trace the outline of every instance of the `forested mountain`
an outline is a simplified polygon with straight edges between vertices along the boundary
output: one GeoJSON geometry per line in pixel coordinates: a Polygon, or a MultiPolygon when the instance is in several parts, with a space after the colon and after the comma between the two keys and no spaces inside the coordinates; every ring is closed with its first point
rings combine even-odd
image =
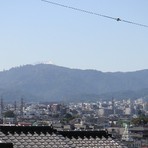
{"type": "Polygon", "coordinates": [[[17,100],[23,97],[28,100],[37,101],[57,101],[62,100],[66,101],[79,100],[92,100],[100,98],[110,98],[114,97],[119,98],[125,98],[129,97],[134,98],[148,96],[148,70],[144,70],[132,72],[103,72],[95,70],[88,70],[72,69],[58,66],[50,64],[40,64],[36,65],[27,65],[10,69],[6,71],[0,72],[0,95],[3,99],[10,100],[17,100]]]}

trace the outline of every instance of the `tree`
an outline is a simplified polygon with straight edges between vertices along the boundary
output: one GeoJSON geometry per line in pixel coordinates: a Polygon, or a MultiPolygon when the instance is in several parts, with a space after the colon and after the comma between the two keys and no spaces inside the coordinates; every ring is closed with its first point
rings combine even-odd
{"type": "Polygon", "coordinates": [[[143,125],[144,125],[148,124],[148,117],[146,117],[142,116],[144,117],[133,118],[131,121],[131,123],[138,126],[143,125]]]}
{"type": "Polygon", "coordinates": [[[15,116],[14,112],[10,110],[5,112],[4,113],[4,117],[5,117],[8,118],[6,117],[10,118],[14,118],[15,116]]]}

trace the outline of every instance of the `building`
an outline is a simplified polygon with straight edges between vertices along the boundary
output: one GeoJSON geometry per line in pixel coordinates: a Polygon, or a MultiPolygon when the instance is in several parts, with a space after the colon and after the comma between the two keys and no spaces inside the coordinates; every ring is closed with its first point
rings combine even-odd
{"type": "MultiPolygon", "coordinates": [[[[6,144],[9,143],[13,144],[13,148],[99,148],[126,148],[120,141],[113,139],[112,138],[110,134],[109,135],[107,131],[57,131],[55,130],[51,127],[39,126],[41,127],[35,126],[30,127],[10,126],[5,127],[1,126],[0,129],[0,136],[1,142],[6,144]]],[[[8,148],[10,147],[5,147],[8,148]]]]}

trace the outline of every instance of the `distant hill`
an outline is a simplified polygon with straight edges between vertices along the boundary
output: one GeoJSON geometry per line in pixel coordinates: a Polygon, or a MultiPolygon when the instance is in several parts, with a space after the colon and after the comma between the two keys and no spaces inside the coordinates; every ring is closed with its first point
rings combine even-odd
{"type": "Polygon", "coordinates": [[[65,101],[84,100],[84,101],[88,100],[92,100],[100,98],[113,98],[111,97],[120,98],[127,98],[148,97],[148,70],[144,70],[132,72],[103,72],[95,70],[87,70],[73,69],[57,66],[50,64],[39,64],[37,65],[27,65],[20,67],[13,68],[6,71],[0,72],[0,95],[3,99],[10,100],[20,100],[23,96],[26,100],[37,101],[65,101]]]}

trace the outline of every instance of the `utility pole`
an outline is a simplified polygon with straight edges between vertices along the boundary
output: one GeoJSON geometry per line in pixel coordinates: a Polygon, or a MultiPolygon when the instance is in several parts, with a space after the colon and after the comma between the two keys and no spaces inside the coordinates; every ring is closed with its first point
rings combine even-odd
{"type": "Polygon", "coordinates": [[[20,114],[22,118],[23,116],[23,112],[24,102],[23,98],[21,98],[21,102],[20,109],[20,114]]]}
{"type": "Polygon", "coordinates": [[[14,103],[14,110],[15,112],[17,108],[16,101],[14,103]]]}
{"type": "Polygon", "coordinates": [[[114,116],[115,114],[115,101],[113,97],[112,99],[112,110],[114,116]]]}
{"type": "Polygon", "coordinates": [[[3,118],[3,113],[4,109],[3,98],[1,96],[1,103],[0,101],[1,105],[0,103],[1,108],[0,112],[1,114],[1,118],[3,118]]]}

